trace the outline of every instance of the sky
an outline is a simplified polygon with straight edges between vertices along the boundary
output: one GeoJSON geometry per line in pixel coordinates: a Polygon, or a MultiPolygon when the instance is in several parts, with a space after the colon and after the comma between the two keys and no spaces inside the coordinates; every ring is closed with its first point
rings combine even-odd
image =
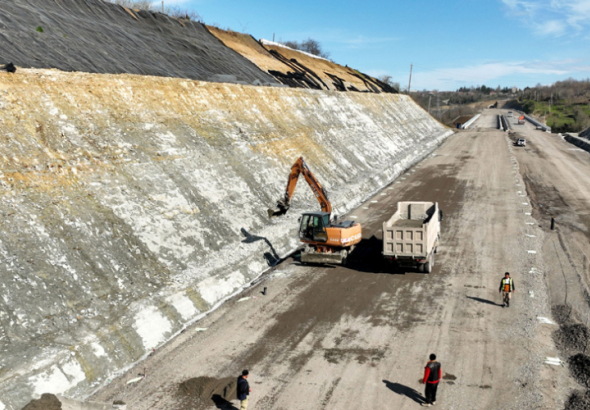
{"type": "Polygon", "coordinates": [[[309,0],[288,1],[280,0],[165,0],[165,6],[174,6],[198,12],[206,23],[250,34],[257,39],[301,41],[310,38],[317,39],[335,62],[352,67],[373,76],[389,75],[404,88],[408,86],[410,66],[413,65],[411,89],[451,91],[463,86],[515,86],[522,88],[540,83],[545,85],[568,78],[585,79],[590,77],[590,0],[412,0],[333,1],[309,0]]]}

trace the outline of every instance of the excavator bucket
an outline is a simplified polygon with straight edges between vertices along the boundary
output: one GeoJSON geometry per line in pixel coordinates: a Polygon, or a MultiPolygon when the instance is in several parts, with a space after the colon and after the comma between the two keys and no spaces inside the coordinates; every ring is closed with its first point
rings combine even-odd
{"type": "Polygon", "coordinates": [[[276,208],[270,208],[267,210],[269,218],[277,217],[286,214],[289,209],[289,205],[284,205],[286,204],[282,201],[278,201],[277,204],[276,208]]]}

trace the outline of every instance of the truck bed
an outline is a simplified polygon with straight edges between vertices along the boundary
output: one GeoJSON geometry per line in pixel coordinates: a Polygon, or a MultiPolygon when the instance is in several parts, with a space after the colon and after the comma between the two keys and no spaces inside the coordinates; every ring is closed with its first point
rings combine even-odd
{"type": "Polygon", "coordinates": [[[419,228],[421,228],[423,224],[423,220],[399,219],[401,220],[399,220],[395,221],[392,226],[397,227],[419,228]]]}

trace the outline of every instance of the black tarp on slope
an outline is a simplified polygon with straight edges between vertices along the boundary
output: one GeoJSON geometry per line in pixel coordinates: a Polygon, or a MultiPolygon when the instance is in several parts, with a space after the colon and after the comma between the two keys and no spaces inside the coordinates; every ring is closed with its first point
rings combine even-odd
{"type": "Polygon", "coordinates": [[[277,83],[275,79],[262,71],[255,65],[223,44],[200,23],[176,20],[160,13],[143,11],[131,12],[119,6],[99,0],[0,0],[0,64],[11,62],[18,66],[37,68],[55,68],[66,71],[79,71],[97,73],[125,73],[176,77],[210,81],[214,75],[233,75],[240,81],[251,83],[257,80],[263,83],[277,83]]]}

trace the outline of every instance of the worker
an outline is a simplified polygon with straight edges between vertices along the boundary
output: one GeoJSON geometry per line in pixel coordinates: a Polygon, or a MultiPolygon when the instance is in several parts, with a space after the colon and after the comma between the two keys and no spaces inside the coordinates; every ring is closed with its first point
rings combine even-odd
{"type": "Polygon", "coordinates": [[[237,397],[240,402],[240,410],[247,410],[249,393],[251,392],[247,379],[249,375],[249,370],[243,370],[241,375],[238,377],[237,386],[237,397]]]}
{"type": "Polygon", "coordinates": [[[509,307],[510,300],[511,298],[511,294],[515,291],[513,279],[510,277],[510,273],[506,272],[504,277],[501,281],[500,285],[499,292],[503,294],[503,303],[502,307],[509,307]]]}
{"type": "Polygon", "coordinates": [[[430,361],[426,365],[422,382],[425,386],[425,401],[421,406],[431,406],[436,404],[436,395],[439,382],[441,378],[442,374],[441,364],[436,361],[436,355],[432,353],[429,357],[430,361]]]}

